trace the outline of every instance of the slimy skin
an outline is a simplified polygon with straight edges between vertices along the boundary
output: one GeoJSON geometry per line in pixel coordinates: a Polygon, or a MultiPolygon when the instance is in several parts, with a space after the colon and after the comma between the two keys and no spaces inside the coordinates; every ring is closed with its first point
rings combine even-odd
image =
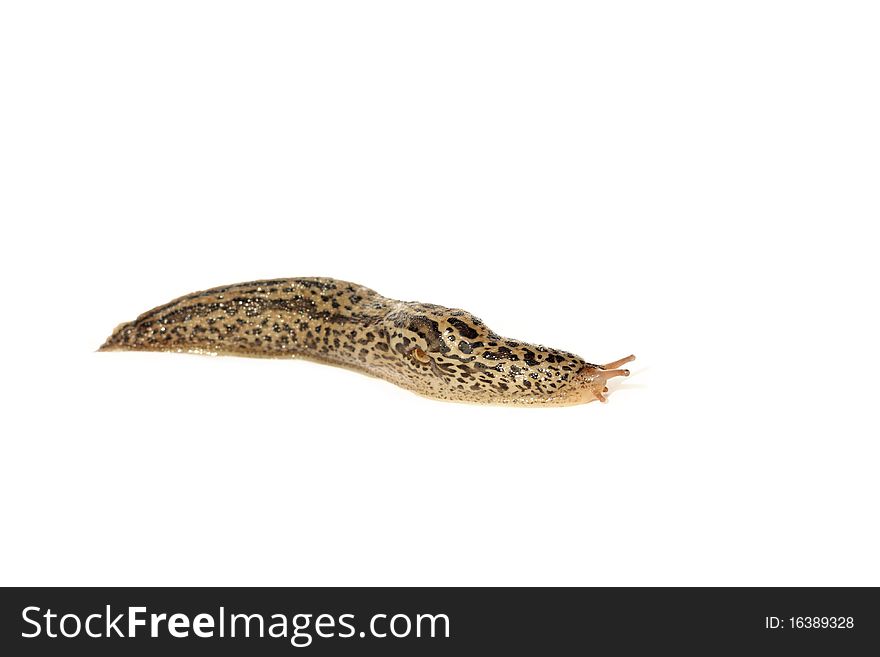
{"type": "Polygon", "coordinates": [[[500,337],[469,312],[431,304],[391,300],[364,286],[329,278],[292,278],[241,283],[192,293],[141,314],[136,320],[118,326],[99,351],[159,351],[275,358],[303,358],[356,370],[388,381],[425,397],[448,401],[505,405],[572,405],[596,400],[605,401],[606,381],[613,377],[630,375],[628,370],[616,368],[634,359],[633,355],[605,365],[592,365],[572,353],[500,337]]]}

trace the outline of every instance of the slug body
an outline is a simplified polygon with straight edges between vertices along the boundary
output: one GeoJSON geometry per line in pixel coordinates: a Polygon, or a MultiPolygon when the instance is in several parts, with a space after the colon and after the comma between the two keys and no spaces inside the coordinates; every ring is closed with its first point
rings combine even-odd
{"type": "Polygon", "coordinates": [[[604,399],[606,379],[629,374],[628,370],[615,369],[635,357],[630,356],[606,365],[593,365],[571,353],[500,337],[469,312],[426,303],[393,301],[364,286],[328,278],[296,278],[248,282],[189,294],[142,314],[135,320],[118,326],[99,350],[161,351],[277,358],[299,357],[361,371],[430,398],[460,402],[521,405],[569,405],[604,399]]]}

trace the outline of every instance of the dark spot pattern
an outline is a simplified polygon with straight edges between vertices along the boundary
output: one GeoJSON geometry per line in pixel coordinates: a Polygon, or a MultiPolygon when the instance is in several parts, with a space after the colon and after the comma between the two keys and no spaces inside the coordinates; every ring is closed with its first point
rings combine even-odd
{"type": "Polygon", "coordinates": [[[118,327],[101,349],[186,352],[281,358],[302,357],[366,372],[426,396],[456,401],[521,404],[556,402],[574,389],[571,377],[589,365],[574,354],[501,337],[469,312],[426,303],[397,301],[383,297],[371,289],[351,283],[325,278],[297,278],[257,281],[214,288],[187,295],[157,307],[118,327]]]}

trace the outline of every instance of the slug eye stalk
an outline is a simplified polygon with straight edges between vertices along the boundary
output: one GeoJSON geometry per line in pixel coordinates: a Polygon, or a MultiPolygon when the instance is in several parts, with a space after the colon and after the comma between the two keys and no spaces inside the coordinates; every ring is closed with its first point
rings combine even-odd
{"type": "MultiPolygon", "coordinates": [[[[635,356],[631,354],[631,355],[625,357],[607,364],[598,366],[603,370],[606,370],[618,368],[619,366],[635,360],[635,356]]],[[[629,373],[628,370],[624,370],[627,372],[626,377],[629,373]]]]}

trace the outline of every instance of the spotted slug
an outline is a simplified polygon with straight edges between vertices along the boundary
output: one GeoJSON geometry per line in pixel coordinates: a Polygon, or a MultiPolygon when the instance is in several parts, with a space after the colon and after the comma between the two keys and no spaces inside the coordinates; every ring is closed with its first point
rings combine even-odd
{"type": "Polygon", "coordinates": [[[141,314],[136,320],[119,325],[98,351],[160,351],[276,358],[303,358],[359,371],[385,380],[426,397],[448,401],[511,405],[573,405],[595,400],[606,401],[607,379],[629,375],[629,370],[616,368],[634,359],[632,355],[604,365],[591,364],[572,353],[501,337],[471,313],[428,303],[393,301],[364,286],[329,278],[291,278],[240,283],[188,294],[141,314]]]}

